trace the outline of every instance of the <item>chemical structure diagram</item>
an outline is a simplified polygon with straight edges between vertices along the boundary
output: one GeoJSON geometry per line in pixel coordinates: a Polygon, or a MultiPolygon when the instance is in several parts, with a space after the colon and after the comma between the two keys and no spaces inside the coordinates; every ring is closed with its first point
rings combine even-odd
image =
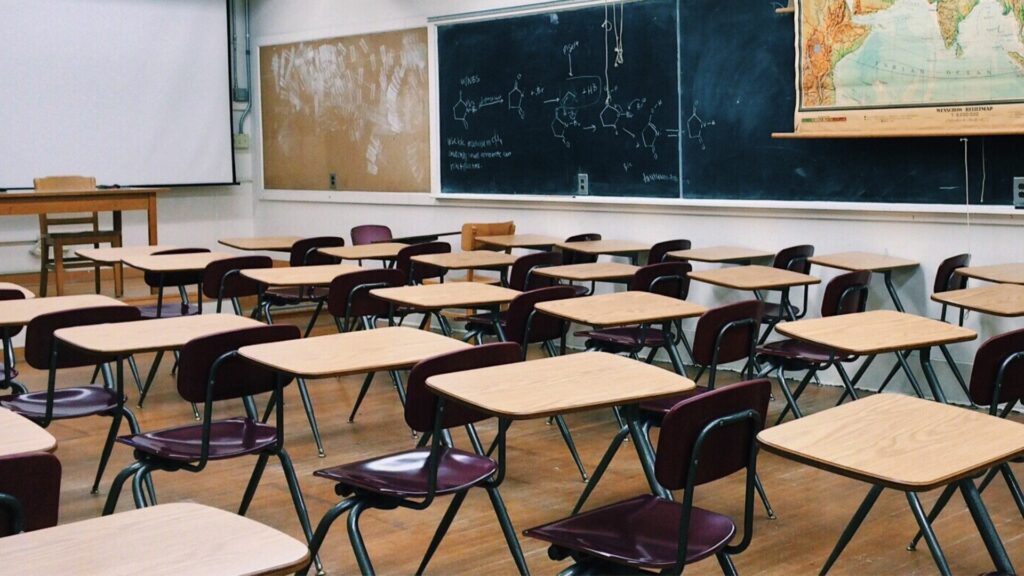
{"type": "Polygon", "coordinates": [[[705,143],[703,137],[703,128],[716,125],[714,120],[706,121],[701,118],[697,113],[699,101],[694,101],[691,115],[687,121],[687,130],[688,138],[692,140],[697,140],[702,150],[706,150],[705,143]]]}
{"type": "Polygon", "coordinates": [[[459,99],[453,106],[453,116],[455,120],[462,123],[465,129],[469,129],[469,115],[478,113],[481,109],[503,103],[505,99],[501,96],[486,96],[482,97],[478,100],[466,100],[463,95],[462,90],[459,93],[459,99]]]}
{"type": "Polygon", "coordinates": [[[508,109],[518,114],[521,119],[525,120],[526,116],[523,104],[525,98],[525,94],[519,86],[519,80],[522,78],[520,73],[516,78],[512,90],[509,91],[507,100],[508,102],[508,109]]]}

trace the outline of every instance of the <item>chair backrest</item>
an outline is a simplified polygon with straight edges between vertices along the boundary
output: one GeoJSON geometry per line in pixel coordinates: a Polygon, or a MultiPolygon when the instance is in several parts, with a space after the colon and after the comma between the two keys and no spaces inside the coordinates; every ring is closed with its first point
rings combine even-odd
{"type": "MultiPolygon", "coordinates": [[[[180,351],[177,380],[177,389],[182,398],[190,402],[205,403],[208,381],[214,379],[212,400],[216,401],[254,395],[275,390],[278,375],[274,371],[238,356],[229,357],[218,365],[213,373],[214,365],[221,356],[245,346],[301,338],[300,330],[296,326],[280,324],[269,326],[259,326],[219,333],[190,340],[180,351]]],[[[281,386],[291,383],[290,377],[281,386]]]]}
{"type": "Polygon", "coordinates": [[[555,279],[530,273],[536,268],[562,265],[563,255],[559,252],[548,252],[540,251],[518,257],[512,266],[509,275],[509,287],[515,290],[524,291],[550,286],[556,283],[555,279]]]}
{"type": "Polygon", "coordinates": [[[293,244],[290,252],[289,265],[293,267],[308,265],[322,265],[337,263],[337,258],[326,255],[316,251],[320,248],[345,246],[345,241],[342,237],[326,236],[300,239],[293,244]]]}
{"type": "Polygon", "coordinates": [[[211,262],[207,265],[203,274],[203,292],[206,297],[214,299],[223,298],[235,298],[258,295],[260,284],[236,272],[240,270],[270,268],[274,265],[271,257],[265,256],[252,255],[235,257],[211,262]]]}
{"type": "Polygon", "coordinates": [[[760,328],[760,319],[763,313],[763,303],[758,300],[750,300],[722,306],[708,310],[698,319],[693,345],[693,359],[698,364],[709,368],[710,374],[709,387],[713,387],[716,370],[719,364],[726,363],[748,358],[752,355],[760,328]]]}
{"type": "Polygon", "coordinates": [[[327,299],[327,308],[330,314],[336,317],[346,319],[367,316],[386,316],[389,312],[388,302],[370,295],[370,290],[377,288],[405,286],[406,282],[406,274],[400,269],[368,269],[338,276],[331,282],[327,299]]]}
{"type": "Polygon", "coordinates": [[[969,266],[971,261],[971,255],[966,253],[950,257],[941,262],[937,269],[933,289],[933,293],[937,293],[966,288],[968,280],[967,277],[955,273],[957,269],[969,266]]]}
{"type": "Polygon", "coordinates": [[[484,246],[475,239],[479,236],[510,235],[514,234],[516,228],[513,221],[505,222],[483,223],[464,223],[461,229],[461,249],[464,251],[475,250],[484,246]]]}
{"type": "MultiPolygon", "coordinates": [[[[27,327],[24,352],[26,361],[31,367],[41,370],[49,370],[52,348],[55,342],[54,332],[58,329],[79,326],[135,321],[141,319],[141,314],[138,308],[131,306],[103,306],[54,312],[37,316],[30,321],[27,327]]],[[[93,353],[62,344],[58,350],[56,369],[95,365],[115,360],[116,356],[93,353]]]]}
{"type": "Polygon", "coordinates": [[[1012,404],[1021,400],[1024,395],[1024,328],[991,337],[985,341],[976,352],[969,385],[971,400],[979,406],[991,406],[991,412],[995,413],[997,404],[1007,402],[1012,404]]]}
{"type": "Polygon", "coordinates": [[[766,419],[771,387],[768,379],[757,379],[738,383],[687,398],[674,406],[663,419],[656,455],[655,474],[659,483],[671,491],[685,488],[692,464],[697,466],[695,486],[730,475],[748,465],[757,435],[766,419]],[[700,449],[698,465],[694,452],[696,441],[708,425],[715,420],[748,411],[757,415],[757,419],[744,419],[735,424],[709,430],[700,449]]]}
{"type": "Polygon", "coordinates": [[[814,255],[814,247],[811,245],[799,245],[780,250],[776,255],[773,261],[773,267],[788,270],[805,274],[809,273],[811,264],[807,259],[814,255]]]}
{"type": "MultiPolygon", "coordinates": [[[[62,470],[60,462],[53,454],[40,452],[0,457],[0,493],[14,498],[18,502],[21,513],[21,524],[20,529],[26,532],[51,527],[57,525],[62,470]]],[[[16,533],[12,525],[13,518],[8,509],[0,501],[0,537],[16,533]]]]}
{"type": "Polygon", "coordinates": [[[446,242],[428,242],[424,243],[411,245],[401,249],[396,256],[395,268],[404,272],[409,284],[417,284],[428,278],[443,278],[446,272],[443,268],[425,264],[417,263],[413,265],[411,258],[418,255],[447,253],[451,253],[451,245],[446,242]]]}
{"type": "MultiPolygon", "coordinates": [[[[431,376],[517,362],[522,360],[520,348],[517,344],[510,342],[486,344],[425,359],[416,364],[409,373],[407,380],[407,395],[404,413],[407,425],[419,432],[433,432],[436,412],[435,396],[426,385],[426,380],[431,376]]],[[[474,423],[490,418],[491,416],[455,402],[448,402],[445,406],[444,420],[441,424],[443,428],[450,428],[474,423]]],[[[480,382],[481,386],[487,386],[487,382],[480,382]]]]}
{"type": "Polygon", "coordinates": [[[350,231],[350,237],[353,245],[362,245],[390,241],[393,237],[391,229],[384,225],[368,224],[353,227],[350,231]]]}
{"type": "Polygon", "coordinates": [[[691,241],[686,239],[676,239],[659,242],[652,246],[648,256],[648,264],[654,264],[659,263],[664,261],[668,252],[680,250],[689,250],[692,246],[691,241]]]}
{"type": "Polygon", "coordinates": [[[96,181],[95,177],[78,176],[71,175],[69,176],[53,176],[33,179],[34,188],[38,191],[50,192],[79,191],[96,190],[96,181]]]}
{"type": "Polygon", "coordinates": [[[826,317],[851,313],[863,312],[866,308],[871,272],[866,270],[845,273],[834,277],[827,285],[822,299],[821,316],[826,317]]]}
{"type": "Polygon", "coordinates": [[[628,289],[632,291],[643,291],[680,299],[685,299],[688,295],[690,280],[688,274],[692,269],[691,263],[680,261],[671,261],[646,265],[637,270],[631,280],[628,289]]]}
{"type": "MultiPolygon", "coordinates": [[[[201,283],[203,279],[203,271],[183,271],[179,272],[160,273],[150,272],[144,272],[144,280],[149,287],[156,288],[161,286],[166,287],[184,286],[201,283]]],[[[202,253],[207,253],[211,250],[204,248],[177,248],[152,252],[153,256],[166,255],[202,253]]]]}
{"type": "MultiPolygon", "coordinates": [[[[0,301],[11,300],[19,300],[27,298],[21,290],[7,289],[0,289],[0,301]]],[[[20,332],[22,328],[20,326],[15,328],[0,328],[0,333],[2,333],[9,338],[14,336],[20,332]]]]}
{"type": "MultiPolygon", "coordinates": [[[[563,263],[567,265],[585,263],[592,263],[598,261],[598,255],[594,255],[563,248],[563,263]]],[[[585,233],[567,237],[565,243],[589,241],[596,241],[602,239],[602,235],[597,233],[585,233]]]]}
{"type": "Polygon", "coordinates": [[[510,302],[506,315],[505,335],[509,341],[518,343],[523,349],[524,358],[527,344],[549,341],[560,338],[569,327],[569,322],[535,311],[535,304],[542,302],[572,298],[576,296],[576,291],[572,286],[560,285],[537,289],[519,294],[510,302]]]}

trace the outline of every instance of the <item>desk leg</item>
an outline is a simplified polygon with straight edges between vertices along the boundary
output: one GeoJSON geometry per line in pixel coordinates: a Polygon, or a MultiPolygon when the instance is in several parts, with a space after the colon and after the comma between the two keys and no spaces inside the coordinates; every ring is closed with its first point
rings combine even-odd
{"type": "Polygon", "coordinates": [[[873,485],[871,489],[842,534],[840,538],[825,564],[819,573],[822,576],[828,573],[832,566],[838,558],[854,535],[865,518],[870,511],[884,487],[879,485],[873,485]]]}
{"type": "Polygon", "coordinates": [[[890,270],[883,273],[883,278],[886,288],[889,293],[894,305],[895,309],[900,312],[906,312],[903,305],[892,281],[892,271],[890,270]]]}
{"type": "Polygon", "coordinates": [[[985,506],[971,478],[965,478],[958,482],[959,487],[987,549],[997,569],[1003,574],[1015,574],[1015,570],[997,533],[985,506]]]}
{"type": "Polygon", "coordinates": [[[929,549],[938,568],[940,573],[944,576],[951,576],[951,572],[947,562],[928,519],[925,515],[920,500],[915,492],[906,492],[906,496],[911,509],[928,545],[929,549]]]}
{"type": "Polygon", "coordinates": [[[930,355],[931,347],[919,350],[920,362],[926,378],[931,389],[934,399],[944,404],[948,403],[947,399],[942,389],[941,384],[937,377],[931,364],[930,355]]]}
{"type": "Polygon", "coordinates": [[[151,192],[148,196],[147,216],[148,218],[148,235],[149,245],[154,246],[158,244],[157,221],[157,198],[155,192],[151,192]]]}
{"type": "Polygon", "coordinates": [[[903,351],[896,351],[896,357],[900,367],[902,368],[915,392],[919,398],[924,398],[923,392],[906,359],[910,354],[904,355],[903,351]]]}
{"type": "Polygon", "coordinates": [[[675,372],[684,377],[688,377],[686,370],[675,344],[675,340],[671,329],[672,321],[666,321],[662,327],[662,332],[666,350],[669,356],[675,372]]]}

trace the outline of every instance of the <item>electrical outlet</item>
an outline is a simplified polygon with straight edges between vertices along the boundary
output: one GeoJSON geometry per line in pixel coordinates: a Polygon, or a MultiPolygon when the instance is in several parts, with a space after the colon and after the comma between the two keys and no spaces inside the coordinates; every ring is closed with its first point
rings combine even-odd
{"type": "Polygon", "coordinates": [[[1013,177],[1013,204],[1016,209],[1024,209],[1024,177],[1013,177]]]}
{"type": "Polygon", "coordinates": [[[329,176],[329,189],[332,190],[337,190],[337,182],[336,173],[330,173],[329,176]]]}
{"type": "Polygon", "coordinates": [[[250,146],[250,134],[234,134],[233,143],[233,147],[236,149],[248,149],[250,146]]]}
{"type": "Polygon", "coordinates": [[[579,173],[578,178],[577,195],[583,196],[589,194],[589,181],[588,174],[584,173],[579,173]]]}

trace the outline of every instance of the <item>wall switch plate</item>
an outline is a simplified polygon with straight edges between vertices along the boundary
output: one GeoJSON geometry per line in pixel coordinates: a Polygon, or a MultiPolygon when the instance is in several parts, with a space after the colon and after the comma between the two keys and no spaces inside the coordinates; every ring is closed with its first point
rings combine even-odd
{"type": "Polygon", "coordinates": [[[336,173],[330,173],[329,176],[329,189],[332,190],[337,190],[337,182],[336,173]]]}
{"type": "Polygon", "coordinates": [[[1013,204],[1016,209],[1024,209],[1024,177],[1013,177],[1013,204]]]}
{"type": "Polygon", "coordinates": [[[577,195],[583,196],[589,194],[589,181],[588,174],[584,173],[579,173],[578,176],[577,195]]]}
{"type": "Polygon", "coordinates": [[[233,141],[233,147],[236,149],[248,149],[250,146],[250,134],[234,134],[233,141]]]}

